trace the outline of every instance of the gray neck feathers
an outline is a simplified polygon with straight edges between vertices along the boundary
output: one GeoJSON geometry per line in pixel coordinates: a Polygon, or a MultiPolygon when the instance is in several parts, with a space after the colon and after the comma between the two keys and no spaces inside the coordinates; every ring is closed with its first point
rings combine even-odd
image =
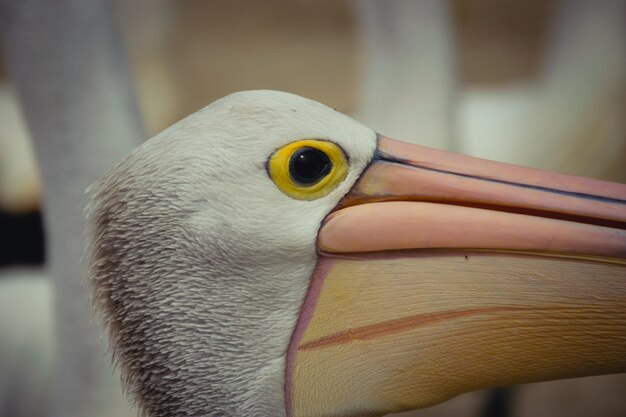
{"type": "Polygon", "coordinates": [[[137,152],[92,188],[89,212],[92,230],[90,277],[95,305],[108,329],[115,359],[121,368],[126,387],[136,400],[144,415],[155,417],[198,416],[279,416],[284,414],[284,371],[286,351],[315,262],[315,244],[287,251],[269,242],[264,245],[262,236],[253,236],[233,222],[238,208],[233,206],[231,216],[215,210],[211,195],[202,195],[193,185],[209,180],[198,171],[195,178],[184,167],[194,161],[181,158],[174,163],[164,164],[137,152]]]}

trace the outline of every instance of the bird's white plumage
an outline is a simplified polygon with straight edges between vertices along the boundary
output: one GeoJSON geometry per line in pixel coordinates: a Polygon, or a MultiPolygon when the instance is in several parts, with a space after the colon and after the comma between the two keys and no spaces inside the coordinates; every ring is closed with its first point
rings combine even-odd
{"type": "Polygon", "coordinates": [[[134,393],[145,413],[151,416],[279,416],[284,414],[284,373],[286,350],[316,262],[316,234],[324,218],[348,192],[374,155],[377,134],[355,121],[319,103],[290,94],[272,91],[251,91],[232,94],[191,115],[138,148],[89,190],[93,198],[88,212],[93,226],[91,274],[95,301],[109,327],[118,361],[121,365],[130,391],[134,393]],[[266,163],[272,153],[288,143],[303,139],[331,140],[344,150],[350,163],[347,177],[329,195],[312,201],[294,200],[280,191],[267,174],[266,163]]]}

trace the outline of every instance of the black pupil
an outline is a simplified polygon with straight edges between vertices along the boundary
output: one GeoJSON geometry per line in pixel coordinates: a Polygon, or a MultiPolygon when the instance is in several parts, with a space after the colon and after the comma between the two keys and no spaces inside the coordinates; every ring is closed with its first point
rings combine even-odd
{"type": "Polygon", "coordinates": [[[330,172],[332,165],[327,155],[318,149],[310,147],[303,147],[294,152],[290,161],[290,173],[294,181],[304,185],[310,185],[316,183],[330,172]]]}

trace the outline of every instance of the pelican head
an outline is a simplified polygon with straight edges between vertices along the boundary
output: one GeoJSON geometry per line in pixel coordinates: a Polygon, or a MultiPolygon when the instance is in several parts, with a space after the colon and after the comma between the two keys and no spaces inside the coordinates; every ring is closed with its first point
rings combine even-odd
{"type": "Polygon", "coordinates": [[[91,187],[88,214],[91,224],[90,278],[95,305],[109,331],[112,348],[128,389],[146,416],[285,416],[292,417],[377,415],[429,405],[473,388],[626,370],[626,187],[459,156],[394,141],[319,103],[290,94],[271,91],[251,91],[232,94],[191,115],[140,146],[91,187]]]}

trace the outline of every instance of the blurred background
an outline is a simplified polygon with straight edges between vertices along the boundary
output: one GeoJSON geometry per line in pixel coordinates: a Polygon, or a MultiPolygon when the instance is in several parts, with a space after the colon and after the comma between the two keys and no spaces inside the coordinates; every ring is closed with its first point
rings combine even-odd
{"type": "MultiPolygon", "coordinates": [[[[82,201],[84,189],[132,148],[176,121],[228,93],[248,89],[278,89],[311,98],[350,115],[383,134],[419,144],[515,163],[626,183],[626,0],[421,0],[263,0],[188,0],[180,3],[164,0],[0,1],[0,417],[95,416],[123,417],[136,415],[124,399],[99,332],[92,319],[84,286],[82,201]]],[[[466,394],[429,409],[401,414],[407,417],[481,416],[522,417],[563,416],[626,416],[626,374],[527,385],[466,394]]]]}

